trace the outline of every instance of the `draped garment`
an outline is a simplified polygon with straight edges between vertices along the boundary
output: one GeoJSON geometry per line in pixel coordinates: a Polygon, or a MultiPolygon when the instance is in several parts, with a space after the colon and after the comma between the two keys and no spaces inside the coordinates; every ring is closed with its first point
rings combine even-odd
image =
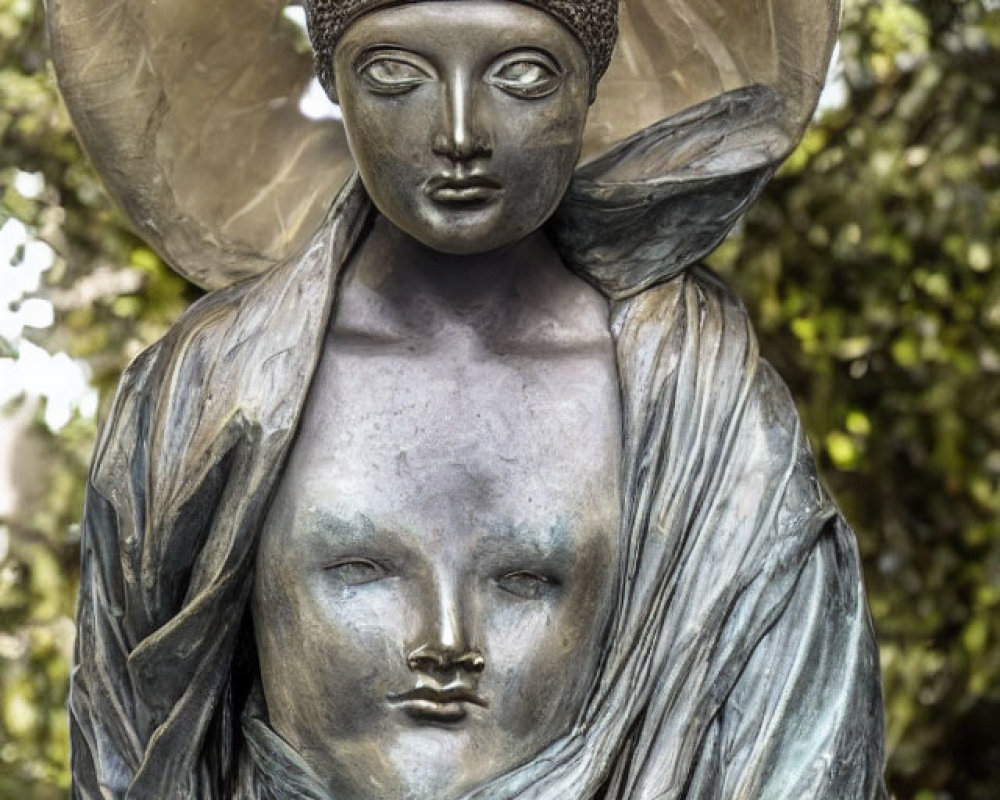
{"type": "MultiPolygon", "coordinates": [[[[717,243],[774,170],[766,158],[750,158],[745,147],[737,168],[694,180],[571,193],[551,230],[568,264],[609,296],[623,413],[621,545],[616,609],[597,680],[573,728],[530,762],[469,794],[467,799],[781,800],[883,798],[884,725],[876,648],[864,597],[854,536],[817,480],[815,466],[787,388],[760,355],[744,308],[722,282],[695,261],[717,243]],[[600,233],[586,220],[615,218],[622,223],[600,233]]],[[[75,798],[198,799],[330,798],[295,752],[272,731],[245,678],[255,669],[247,642],[247,614],[258,532],[289,451],[336,300],[339,274],[372,218],[370,204],[357,178],[349,182],[318,234],[303,253],[261,276],[205,296],[125,371],[88,480],[82,535],[81,595],[70,701],[75,798]]],[[[747,120],[747,107],[719,111],[719,103],[706,109],[729,126],[722,145],[739,139],[732,120],[747,120]]],[[[626,154],[645,158],[649,137],[628,144],[626,154]]],[[[656,132],[658,142],[679,134],[687,119],[656,132]]],[[[702,132],[713,126],[703,109],[695,120],[702,132]]]]}

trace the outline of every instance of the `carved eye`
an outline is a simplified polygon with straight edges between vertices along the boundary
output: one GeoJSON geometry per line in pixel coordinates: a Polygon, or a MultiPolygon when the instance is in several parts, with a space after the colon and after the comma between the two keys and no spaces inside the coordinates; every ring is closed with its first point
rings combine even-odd
{"type": "Polygon", "coordinates": [[[555,63],[539,54],[520,54],[499,64],[489,75],[487,80],[489,84],[515,96],[530,99],[544,97],[555,91],[562,82],[562,75],[555,63]]]}
{"type": "Polygon", "coordinates": [[[400,55],[374,57],[362,62],[356,70],[371,91],[380,94],[402,94],[433,78],[429,73],[411,60],[400,55]]]}
{"type": "Polygon", "coordinates": [[[537,599],[551,591],[558,583],[553,579],[528,570],[518,570],[504,575],[496,580],[501,589],[516,596],[528,599],[537,599]]]}
{"type": "Polygon", "coordinates": [[[357,586],[375,582],[385,577],[388,573],[382,566],[368,559],[360,558],[353,558],[339,561],[326,567],[326,571],[335,577],[342,584],[350,586],[357,586]]]}

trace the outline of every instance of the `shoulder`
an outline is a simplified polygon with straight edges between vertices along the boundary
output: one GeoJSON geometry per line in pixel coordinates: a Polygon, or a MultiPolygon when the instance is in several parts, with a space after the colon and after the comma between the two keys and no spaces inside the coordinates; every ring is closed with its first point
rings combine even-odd
{"type": "Polygon", "coordinates": [[[324,221],[311,240],[298,254],[278,263],[268,271],[229,286],[209,292],[189,307],[162,338],[137,357],[123,375],[119,393],[161,393],[177,387],[180,380],[186,392],[198,391],[206,385],[207,370],[239,364],[239,352],[254,350],[255,344],[272,340],[274,331],[284,329],[296,331],[325,315],[332,297],[334,280],[345,255],[359,238],[369,216],[370,205],[356,177],[347,182],[324,221]]]}
{"type": "Polygon", "coordinates": [[[683,370],[688,381],[712,391],[718,401],[727,393],[735,402],[744,387],[755,380],[760,359],[757,339],[746,311],[738,296],[717,276],[705,267],[695,267],[616,303],[612,313],[612,329],[618,345],[619,358],[626,364],[656,366],[659,371],[683,370]]]}
{"type": "Polygon", "coordinates": [[[283,434],[294,426],[319,352],[341,263],[363,229],[369,205],[356,180],[350,182],[309,244],[297,255],[274,266],[270,271],[208,294],[188,308],[162,339],[140,354],[124,372],[95,456],[92,476],[107,474],[107,484],[114,485],[137,456],[159,476],[180,474],[182,462],[194,467],[215,457],[244,423],[258,428],[260,435],[283,434]]]}
{"type": "Polygon", "coordinates": [[[102,428],[91,467],[91,479],[95,487],[109,499],[120,491],[123,477],[134,471],[136,457],[146,460],[158,429],[183,424],[183,406],[195,407],[203,403],[203,394],[211,390],[211,382],[207,378],[215,354],[223,349],[242,300],[251,287],[242,285],[208,293],[187,309],[164,336],[137,355],[123,371],[111,406],[102,428]]]}
{"type": "MultiPolygon", "coordinates": [[[[254,278],[236,285],[209,292],[187,308],[164,335],[137,355],[124,370],[121,376],[109,420],[113,421],[124,405],[153,400],[169,389],[180,373],[197,371],[199,364],[204,365],[209,354],[231,342],[237,320],[246,302],[253,302],[256,287],[262,279],[254,278]]],[[[200,380],[186,383],[186,388],[197,390],[201,385],[200,380]]]]}
{"type": "Polygon", "coordinates": [[[797,508],[819,509],[827,502],[818,480],[813,457],[792,396],[783,380],[761,353],[751,321],[740,298],[714,273],[700,265],[617,304],[614,319],[619,365],[625,384],[625,396],[636,406],[668,404],[672,419],[710,427],[721,436],[737,441],[732,468],[754,483],[777,470],[787,475],[789,498],[795,494],[797,508]]]}

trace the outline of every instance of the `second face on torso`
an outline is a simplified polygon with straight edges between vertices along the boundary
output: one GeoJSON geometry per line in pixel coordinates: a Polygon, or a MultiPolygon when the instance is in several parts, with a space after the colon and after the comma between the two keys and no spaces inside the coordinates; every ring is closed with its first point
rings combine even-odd
{"type": "Polygon", "coordinates": [[[617,570],[621,450],[618,387],[605,300],[562,267],[553,251],[538,243],[525,249],[523,269],[495,294],[470,285],[465,304],[459,277],[455,297],[442,296],[434,279],[407,278],[406,267],[386,266],[375,235],[350,267],[294,446],[263,533],[254,594],[254,615],[264,689],[271,722],[339,798],[454,798],[527,761],[572,727],[592,683],[612,607],[617,570]]]}

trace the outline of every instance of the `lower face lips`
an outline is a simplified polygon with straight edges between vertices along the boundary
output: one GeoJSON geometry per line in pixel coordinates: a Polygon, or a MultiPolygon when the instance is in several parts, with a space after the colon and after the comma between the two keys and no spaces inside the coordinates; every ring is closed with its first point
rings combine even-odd
{"type": "Polygon", "coordinates": [[[443,688],[427,685],[420,685],[414,689],[401,693],[390,693],[387,698],[392,704],[398,707],[416,721],[436,723],[458,723],[468,715],[468,705],[488,706],[488,702],[468,687],[456,685],[443,688]]]}
{"type": "Polygon", "coordinates": [[[459,722],[467,716],[466,702],[461,701],[445,702],[438,702],[420,699],[411,699],[400,704],[400,708],[413,719],[424,722],[455,723],[459,722]]]}
{"type": "Polygon", "coordinates": [[[439,204],[454,206],[479,206],[487,204],[497,199],[501,193],[500,187],[487,183],[456,184],[444,183],[429,189],[427,193],[430,198],[439,204]]]}

